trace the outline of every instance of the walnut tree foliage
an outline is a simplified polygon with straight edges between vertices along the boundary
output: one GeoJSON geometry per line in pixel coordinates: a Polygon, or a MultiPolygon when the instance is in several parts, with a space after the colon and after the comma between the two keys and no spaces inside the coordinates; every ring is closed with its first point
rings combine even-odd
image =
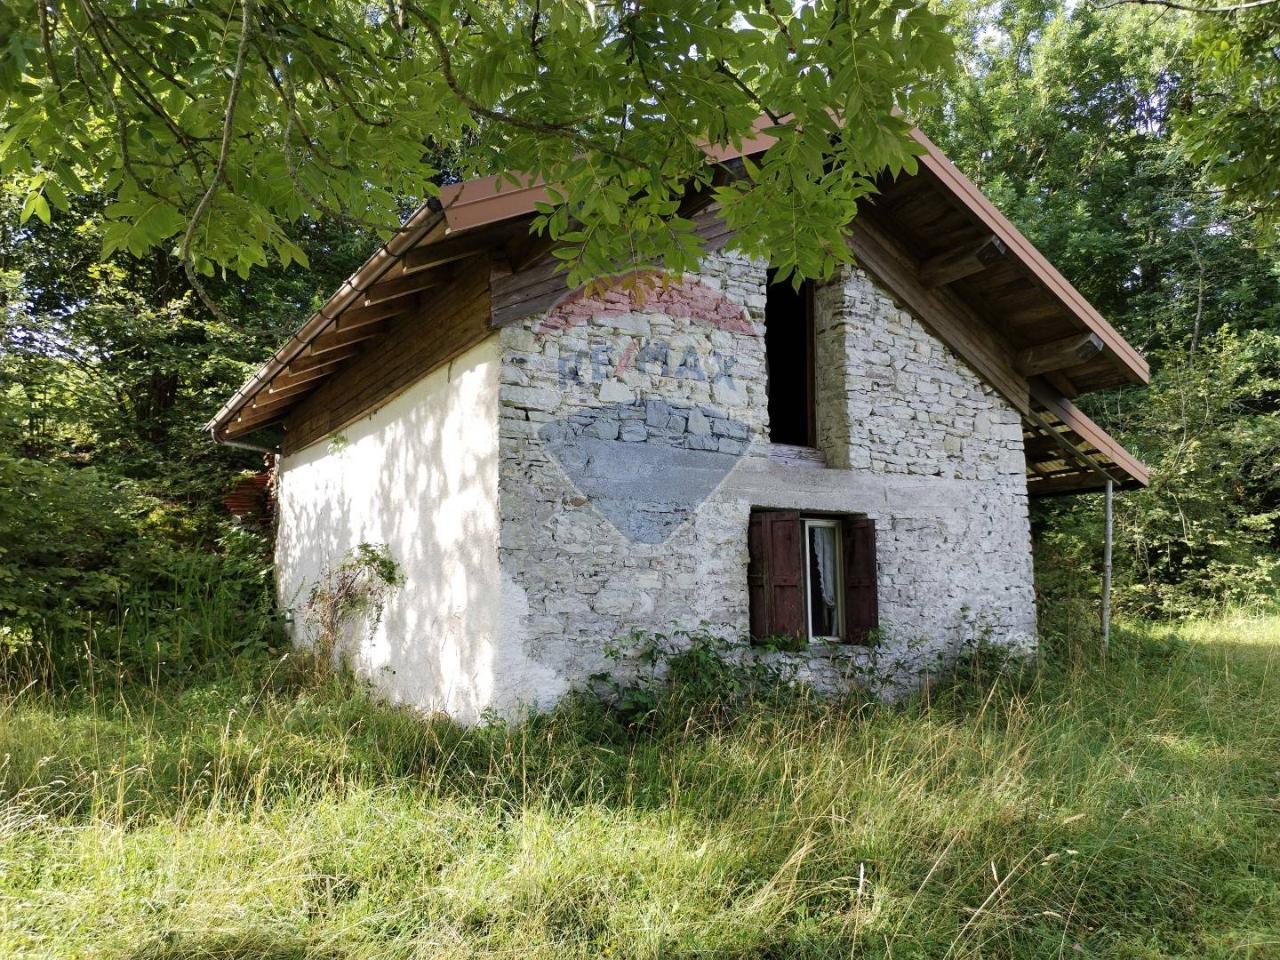
{"type": "Polygon", "coordinates": [[[305,260],[286,227],[304,217],[341,216],[384,230],[397,222],[402,199],[431,197],[442,178],[518,170],[556,185],[556,203],[541,222],[562,244],[575,279],[661,258],[675,270],[693,266],[700,244],[679,205],[690,189],[714,190],[743,250],[766,255],[785,272],[825,275],[849,256],[841,232],[879,171],[913,166],[905,119],[927,105],[954,56],[943,19],[922,0],[822,0],[797,6],[778,0],[521,0],[388,0],[383,4],[323,0],[17,0],[0,7],[0,174],[27,177],[22,216],[48,220],[90,181],[111,196],[103,250],[142,253],[166,244],[203,274],[305,260]],[[763,114],[779,142],[741,178],[714,184],[701,144],[731,145],[752,134],[763,114]]]}

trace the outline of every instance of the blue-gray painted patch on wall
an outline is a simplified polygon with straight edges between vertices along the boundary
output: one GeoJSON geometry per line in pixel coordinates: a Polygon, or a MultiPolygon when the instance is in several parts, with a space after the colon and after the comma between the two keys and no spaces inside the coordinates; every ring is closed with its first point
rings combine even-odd
{"type": "Polygon", "coordinates": [[[662,400],[586,408],[543,424],[537,433],[552,456],[580,493],[624,536],[635,543],[662,544],[718,486],[748,447],[749,428],[713,406],[672,404],[662,400]]]}

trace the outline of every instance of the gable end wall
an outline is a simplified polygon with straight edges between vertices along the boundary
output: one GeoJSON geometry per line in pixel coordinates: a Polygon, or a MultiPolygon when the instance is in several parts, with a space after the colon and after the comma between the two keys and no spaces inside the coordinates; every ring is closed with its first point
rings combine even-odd
{"type": "Polygon", "coordinates": [[[764,337],[765,267],[732,254],[707,257],[700,275],[640,306],[616,291],[596,300],[570,300],[501,330],[499,491],[501,518],[499,551],[510,637],[551,677],[537,699],[544,706],[597,671],[615,669],[605,645],[634,631],[706,630],[740,639],[747,629],[747,525],[753,506],[868,515],[877,523],[881,643],[873,649],[819,644],[786,658],[801,676],[828,690],[863,682],[893,692],[979,638],[1028,650],[1034,644],[1035,620],[1023,450],[1019,413],[857,268],[815,291],[818,440],[828,468],[780,461],[769,445],[764,337]]]}

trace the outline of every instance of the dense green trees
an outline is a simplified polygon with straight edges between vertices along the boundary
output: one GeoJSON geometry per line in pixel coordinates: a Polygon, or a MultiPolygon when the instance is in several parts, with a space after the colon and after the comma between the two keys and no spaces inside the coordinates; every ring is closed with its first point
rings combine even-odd
{"type": "MultiPolygon", "coordinates": [[[[1153,468],[1152,488],[1119,497],[1117,560],[1122,601],[1134,610],[1175,615],[1205,602],[1254,600],[1274,593],[1280,526],[1280,270],[1259,208],[1218,185],[1223,171],[1186,143],[1186,105],[1217,96],[1203,86],[1203,27],[1197,18],[1164,8],[1126,5],[1110,9],[1027,0],[982,4],[954,0],[943,5],[954,14],[963,70],[926,124],[952,156],[1153,364],[1151,387],[1085,399],[1086,407],[1153,468]]],[[[1040,573],[1045,582],[1094,589],[1098,578],[1078,574],[1096,567],[1101,536],[1099,508],[1092,498],[1048,504],[1038,515],[1041,538],[1040,573]]],[[[1274,120],[1246,110],[1223,122],[1247,139],[1274,120]]]]}
{"type": "Polygon", "coordinates": [[[1175,128],[1191,159],[1204,167],[1208,180],[1225,191],[1227,198],[1256,217],[1263,236],[1272,244],[1280,239],[1280,4],[1272,0],[1243,0],[1239,4],[1227,3],[1195,18],[1192,58],[1195,83],[1180,102],[1175,128]]]}
{"type": "Polygon", "coordinates": [[[256,274],[252,283],[213,282],[209,287],[235,321],[227,323],[210,315],[193,295],[179,262],[163,250],[102,256],[105,199],[99,191],[77,196],[66,213],[47,224],[35,218],[19,224],[22,185],[11,180],[0,194],[0,555],[0,649],[43,649],[42,662],[73,670],[89,654],[128,652],[141,673],[180,668],[262,641],[271,630],[265,532],[235,528],[221,509],[220,499],[238,471],[261,468],[260,455],[212,446],[200,425],[311,307],[323,289],[337,284],[367,253],[372,239],[345,226],[305,223],[295,233],[295,243],[314,254],[313,269],[256,274]]]}

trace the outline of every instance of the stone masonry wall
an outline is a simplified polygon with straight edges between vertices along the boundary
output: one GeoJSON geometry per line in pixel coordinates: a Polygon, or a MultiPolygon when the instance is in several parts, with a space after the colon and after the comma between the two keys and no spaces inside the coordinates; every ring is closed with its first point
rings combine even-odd
{"type": "Polygon", "coordinates": [[[785,657],[803,678],[829,690],[856,681],[897,688],[977,636],[1024,646],[1033,643],[1035,624],[1021,432],[1017,413],[860,271],[851,268],[815,293],[818,440],[828,466],[782,461],[768,442],[767,379],[763,334],[765,267],[741,257],[716,253],[705,260],[701,274],[646,292],[619,283],[603,295],[571,294],[549,311],[501,331],[499,484],[504,627],[549,677],[536,699],[544,707],[594,672],[611,668],[604,646],[635,631],[709,630],[738,639],[747,632],[747,524],[752,506],[866,514],[876,521],[882,642],[872,649],[832,644],[785,657]]]}

